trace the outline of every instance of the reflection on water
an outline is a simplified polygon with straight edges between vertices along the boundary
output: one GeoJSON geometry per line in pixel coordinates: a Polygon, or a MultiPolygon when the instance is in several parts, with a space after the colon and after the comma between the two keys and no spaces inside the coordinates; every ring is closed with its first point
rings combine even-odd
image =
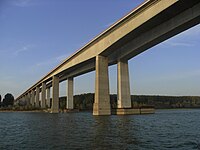
{"type": "Polygon", "coordinates": [[[97,150],[112,149],[132,150],[133,149],[137,150],[144,149],[164,149],[162,150],[172,149],[177,150],[200,149],[200,110],[196,109],[190,109],[186,110],[157,110],[155,114],[149,115],[108,116],[92,116],[92,114],[88,112],[54,114],[42,113],[19,112],[11,113],[13,112],[0,113],[0,150],[9,149],[14,149],[18,150],[25,149],[47,149],[51,150],[70,149],[93,149],[97,150]]]}

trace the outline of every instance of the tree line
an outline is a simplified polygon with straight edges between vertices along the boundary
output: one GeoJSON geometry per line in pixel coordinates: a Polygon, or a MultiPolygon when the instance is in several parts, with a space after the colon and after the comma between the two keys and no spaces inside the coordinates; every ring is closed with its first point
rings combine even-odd
{"type": "Polygon", "coordinates": [[[0,107],[12,107],[14,103],[14,96],[12,94],[8,93],[4,96],[3,100],[1,94],[0,96],[0,107]]]}
{"type": "MultiPolygon", "coordinates": [[[[143,95],[131,95],[131,99],[132,107],[145,107],[152,106],[158,109],[167,108],[200,108],[200,96],[171,96],[143,95]]],[[[92,110],[93,108],[94,99],[95,99],[94,93],[83,93],[85,94],[75,95],[74,98],[74,107],[75,109],[84,110],[92,110]]],[[[4,108],[8,107],[12,107],[14,103],[14,97],[12,94],[8,93],[4,96],[3,100],[1,94],[0,96],[0,107],[4,107],[4,108]]],[[[112,94],[111,96],[110,94],[110,103],[112,108],[117,108],[117,96],[116,94],[112,94]]],[[[60,109],[65,109],[67,97],[60,97],[59,99],[59,103],[60,109]]],[[[21,106],[25,106],[25,102],[24,104],[21,106]]]]}
{"type": "MultiPolygon", "coordinates": [[[[131,99],[132,107],[153,107],[158,109],[173,108],[200,108],[200,96],[167,96],[147,95],[131,95],[131,99]]],[[[74,97],[74,108],[76,109],[87,110],[91,110],[93,109],[94,97],[95,99],[94,93],[84,93],[86,94],[76,95],[74,97]]],[[[117,108],[117,96],[116,94],[112,94],[111,96],[110,94],[110,103],[112,108],[117,108]]],[[[60,97],[59,101],[60,109],[65,108],[66,104],[66,101],[67,97],[60,97]]]]}

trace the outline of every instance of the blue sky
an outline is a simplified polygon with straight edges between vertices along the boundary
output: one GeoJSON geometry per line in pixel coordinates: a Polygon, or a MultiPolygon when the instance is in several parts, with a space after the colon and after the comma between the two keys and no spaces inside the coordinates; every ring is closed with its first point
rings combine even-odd
{"type": "MultiPolygon", "coordinates": [[[[144,1],[140,0],[103,0],[99,1],[89,0],[0,0],[0,79],[0,94],[12,93],[15,97],[23,92],[59,64],[66,58],[116,21],[125,15],[138,5],[144,1]]],[[[129,65],[131,92],[132,94],[143,95],[195,95],[200,96],[200,31],[200,24],[168,40],[129,60],[129,65]]],[[[94,92],[94,83],[95,73],[92,72],[75,78],[75,94],[94,92]]],[[[109,67],[110,85],[110,93],[116,93],[117,85],[116,78],[117,76],[116,65],[109,67]]],[[[60,83],[60,95],[63,96],[66,92],[66,82],[60,83]]]]}

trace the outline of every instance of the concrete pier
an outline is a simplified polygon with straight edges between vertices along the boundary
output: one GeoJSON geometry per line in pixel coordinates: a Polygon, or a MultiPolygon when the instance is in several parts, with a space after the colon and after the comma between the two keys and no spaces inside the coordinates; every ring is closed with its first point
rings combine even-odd
{"type": "Polygon", "coordinates": [[[103,56],[96,56],[96,71],[95,88],[95,101],[93,105],[93,115],[111,115],[110,99],[109,90],[109,84],[108,67],[108,58],[103,56]]]}
{"type": "Polygon", "coordinates": [[[42,83],[42,94],[41,98],[42,96],[41,101],[41,108],[46,108],[46,83],[42,83]]]}
{"type": "Polygon", "coordinates": [[[74,82],[73,84],[73,78],[71,77],[72,78],[68,78],[67,87],[68,85],[67,90],[67,99],[66,108],[69,109],[73,109],[74,108],[73,95],[73,86],[74,82]]]}
{"type": "Polygon", "coordinates": [[[152,107],[148,107],[150,108],[124,108],[112,109],[112,114],[115,115],[132,115],[147,114],[154,114],[155,113],[155,109],[152,107]]]}
{"type": "Polygon", "coordinates": [[[118,72],[117,76],[118,80],[117,81],[117,94],[118,98],[117,105],[118,108],[131,108],[131,98],[130,91],[129,74],[128,66],[128,62],[127,60],[125,61],[118,61],[117,66],[117,74],[118,72]]]}
{"type": "Polygon", "coordinates": [[[26,97],[24,95],[22,99],[23,103],[27,102],[26,101],[26,97]]]}
{"type": "Polygon", "coordinates": [[[51,107],[50,102],[50,88],[47,88],[47,92],[46,90],[47,94],[47,101],[46,104],[47,102],[47,107],[50,108],[51,107]]]}
{"type": "Polygon", "coordinates": [[[59,77],[55,76],[53,76],[52,83],[52,100],[51,113],[59,113],[59,77]]]}
{"type": "Polygon", "coordinates": [[[40,88],[38,87],[36,87],[36,91],[35,100],[35,107],[38,108],[39,108],[39,94],[40,88]]]}
{"type": "Polygon", "coordinates": [[[27,104],[28,99],[27,94],[24,96],[24,102],[27,104]]]}
{"type": "Polygon", "coordinates": [[[31,106],[30,105],[31,94],[30,91],[27,95],[27,106],[31,106]]]}
{"type": "Polygon", "coordinates": [[[23,102],[26,103],[26,96],[27,95],[23,96],[23,102]]]}
{"type": "Polygon", "coordinates": [[[31,105],[34,106],[35,100],[35,91],[33,89],[31,92],[31,105]]]}

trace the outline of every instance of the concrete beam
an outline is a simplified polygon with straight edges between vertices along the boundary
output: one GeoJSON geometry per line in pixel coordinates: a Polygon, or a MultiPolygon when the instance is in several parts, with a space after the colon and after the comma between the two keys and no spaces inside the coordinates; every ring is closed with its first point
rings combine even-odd
{"type": "Polygon", "coordinates": [[[95,101],[93,105],[93,115],[110,115],[111,113],[110,101],[109,88],[109,84],[108,67],[108,58],[103,56],[97,56],[96,59],[96,71],[95,88],[95,101]]]}
{"type": "Polygon", "coordinates": [[[150,29],[145,32],[141,32],[142,34],[133,37],[131,41],[130,41],[126,44],[121,46],[118,50],[113,52],[111,56],[110,54],[109,60],[113,62],[117,59],[122,59],[126,60],[130,59],[139,54],[159,43],[176,35],[183,31],[184,31],[199,23],[200,23],[200,3],[199,3],[175,16],[171,17],[171,18],[151,28],[149,27],[146,29],[150,29]]]}
{"type": "Polygon", "coordinates": [[[67,92],[67,101],[66,106],[67,104],[66,108],[69,109],[74,109],[73,94],[73,86],[74,82],[73,84],[73,78],[68,78],[68,80],[67,85],[68,83],[67,92]]]}
{"type": "Polygon", "coordinates": [[[59,77],[55,76],[53,76],[52,87],[52,100],[51,113],[59,113],[59,77]]]}
{"type": "Polygon", "coordinates": [[[117,73],[118,71],[117,77],[118,81],[117,79],[117,93],[118,99],[117,104],[118,108],[131,108],[131,98],[130,91],[129,74],[128,65],[128,61],[118,61],[117,66],[117,73]]]}

